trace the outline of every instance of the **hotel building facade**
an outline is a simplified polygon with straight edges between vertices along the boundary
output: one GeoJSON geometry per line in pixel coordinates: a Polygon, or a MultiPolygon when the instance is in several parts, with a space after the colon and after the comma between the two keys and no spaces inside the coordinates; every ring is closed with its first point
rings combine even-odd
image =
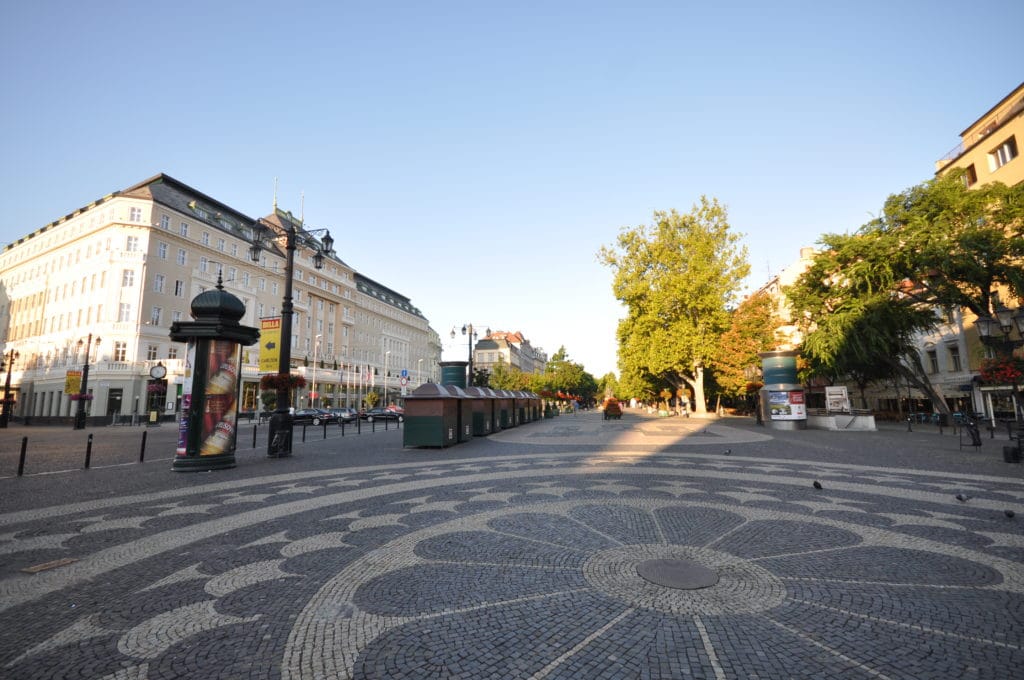
{"type": "MultiPolygon", "coordinates": [[[[89,358],[87,406],[93,423],[122,421],[135,416],[171,419],[178,410],[185,369],[185,345],[169,340],[171,323],[190,320],[190,302],[196,295],[219,284],[245,303],[243,324],[259,328],[262,320],[280,315],[286,263],[283,230],[292,227],[303,232],[302,220],[274,205],[272,213],[258,220],[280,236],[264,243],[257,263],[250,258],[256,220],[162,173],[97,200],[4,247],[0,255],[0,337],[14,401],[12,417],[54,423],[71,417],[75,410],[73,379],[89,358]],[[160,364],[167,374],[155,380],[150,371],[160,364]]],[[[291,372],[305,377],[308,384],[293,395],[294,406],[359,406],[368,392],[387,389],[392,398],[424,381],[437,380],[442,342],[423,314],[403,295],[363,275],[338,256],[327,257],[319,270],[314,267],[315,241],[307,238],[294,254],[291,372]]],[[[242,349],[242,372],[239,402],[241,411],[259,411],[259,344],[242,349]]]]}

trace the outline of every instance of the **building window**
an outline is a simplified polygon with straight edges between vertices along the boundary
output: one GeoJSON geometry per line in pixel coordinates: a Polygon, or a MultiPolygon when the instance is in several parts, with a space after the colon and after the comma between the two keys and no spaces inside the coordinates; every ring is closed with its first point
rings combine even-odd
{"type": "Polygon", "coordinates": [[[158,306],[154,306],[151,311],[151,315],[150,324],[159,326],[161,322],[162,314],[162,308],[158,306]]]}
{"type": "Polygon", "coordinates": [[[178,354],[178,349],[175,347],[170,347],[168,350],[167,358],[170,359],[176,359],[178,354]]]}
{"type": "Polygon", "coordinates": [[[232,244],[231,246],[230,253],[232,257],[237,257],[238,253],[238,248],[237,244],[232,244]]]}
{"type": "Polygon", "coordinates": [[[951,372],[958,372],[962,371],[961,359],[958,346],[952,345],[947,347],[949,353],[951,372]]]}
{"type": "Polygon", "coordinates": [[[210,242],[210,236],[209,232],[203,232],[202,235],[201,241],[203,245],[208,246],[210,242]]]}
{"type": "Polygon", "coordinates": [[[228,272],[227,281],[235,281],[237,278],[237,269],[234,267],[229,267],[228,272]]]}
{"type": "Polygon", "coordinates": [[[183,315],[181,311],[173,311],[172,314],[172,322],[178,322],[182,321],[183,315]]]}
{"type": "Polygon", "coordinates": [[[189,226],[186,222],[181,222],[179,232],[181,236],[186,237],[188,236],[189,226]]]}
{"type": "Polygon", "coordinates": [[[127,269],[123,270],[122,283],[122,287],[130,287],[134,285],[134,270],[127,269]]]}
{"type": "Polygon", "coordinates": [[[971,164],[964,169],[964,173],[961,178],[961,179],[965,186],[969,188],[977,182],[977,175],[974,164],[971,164]]]}
{"type": "Polygon", "coordinates": [[[176,280],[174,286],[174,295],[177,297],[184,297],[184,282],[181,280],[176,280]]]}
{"type": "Polygon", "coordinates": [[[132,312],[130,303],[120,303],[119,307],[118,322],[131,322],[131,312],[132,312]]]}
{"type": "Polygon", "coordinates": [[[126,361],[127,355],[127,343],[124,341],[115,341],[114,345],[113,360],[117,362],[122,362],[126,361]]]}
{"type": "Polygon", "coordinates": [[[201,257],[200,256],[199,269],[200,272],[207,272],[208,268],[208,259],[205,256],[201,257]]]}
{"type": "Polygon", "coordinates": [[[939,368],[937,354],[936,350],[928,350],[926,353],[928,362],[929,372],[934,374],[939,372],[939,368]]]}
{"type": "Polygon", "coordinates": [[[166,215],[162,215],[160,225],[165,230],[169,230],[171,222],[170,217],[166,215]]]}
{"type": "Polygon", "coordinates": [[[221,252],[225,252],[226,243],[225,239],[221,238],[219,238],[217,242],[217,250],[221,252]]]}
{"type": "Polygon", "coordinates": [[[187,257],[185,249],[178,248],[176,260],[177,264],[182,266],[186,265],[187,257]]]}
{"type": "Polygon", "coordinates": [[[142,222],[142,212],[141,208],[136,207],[132,207],[130,210],[130,215],[129,220],[132,222],[142,222]]]}
{"type": "Polygon", "coordinates": [[[1011,136],[996,148],[989,153],[989,157],[990,169],[993,171],[1003,166],[1015,158],[1018,154],[1017,144],[1014,136],[1011,136]]]}
{"type": "Polygon", "coordinates": [[[249,272],[243,272],[242,277],[242,283],[245,287],[249,287],[250,283],[250,276],[249,272]]]}
{"type": "Polygon", "coordinates": [[[257,289],[260,291],[265,291],[266,287],[266,281],[263,277],[257,279],[257,289]]]}
{"type": "Polygon", "coordinates": [[[156,274],[154,277],[154,282],[153,287],[155,292],[163,293],[165,289],[165,285],[166,277],[161,274],[156,274]]]}
{"type": "Polygon", "coordinates": [[[168,252],[169,248],[167,243],[160,242],[158,245],[157,254],[160,259],[167,260],[168,252]]]}
{"type": "Polygon", "coordinates": [[[146,358],[151,361],[158,359],[158,345],[150,344],[147,347],[147,353],[146,358]]]}
{"type": "Polygon", "coordinates": [[[139,241],[138,236],[127,236],[126,241],[126,248],[125,248],[127,252],[134,252],[138,251],[139,241]]]}

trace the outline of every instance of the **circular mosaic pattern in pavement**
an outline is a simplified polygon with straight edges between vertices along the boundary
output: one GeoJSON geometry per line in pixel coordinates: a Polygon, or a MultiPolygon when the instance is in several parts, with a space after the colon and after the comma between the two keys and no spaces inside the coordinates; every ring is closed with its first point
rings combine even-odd
{"type": "Polygon", "coordinates": [[[1002,509],[1024,500],[1020,481],[734,456],[727,459],[681,453],[604,450],[596,453],[554,452],[277,474],[269,478],[202,483],[164,493],[48,508],[0,517],[0,553],[6,561],[0,594],[0,676],[15,678],[83,677],[114,680],[180,678],[503,678],[677,677],[1007,678],[1024,663],[1024,536],[1002,509]],[[659,564],[700,566],[716,580],[693,590],[644,578],[640,571],[659,564]],[[15,569],[63,559],[70,562],[29,576],[15,569]],[[971,493],[970,504],[952,500],[959,490],[971,493]],[[813,479],[825,480],[825,492],[812,488],[813,479]]]}

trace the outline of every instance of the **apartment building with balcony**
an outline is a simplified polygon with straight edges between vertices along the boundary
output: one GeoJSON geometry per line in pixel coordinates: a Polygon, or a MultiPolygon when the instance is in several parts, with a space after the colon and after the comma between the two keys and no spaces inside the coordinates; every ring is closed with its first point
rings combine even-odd
{"type": "MultiPolygon", "coordinates": [[[[222,282],[223,288],[240,298],[247,309],[242,324],[259,327],[261,319],[280,315],[286,262],[283,237],[265,243],[258,262],[249,259],[256,220],[169,176],[161,174],[105,196],[46,225],[4,247],[0,255],[0,339],[5,353],[17,352],[10,379],[16,397],[15,418],[70,418],[74,406],[66,391],[67,372],[81,370],[85,356],[84,341],[92,335],[89,382],[91,415],[112,418],[155,410],[168,417],[178,409],[185,359],[184,345],[168,339],[172,322],[190,319],[190,302],[196,295],[222,282]],[[165,394],[151,388],[150,369],[159,363],[167,369],[165,394]]],[[[316,372],[320,404],[356,405],[372,385],[356,377],[384,373],[383,353],[368,350],[393,345],[393,368],[404,369],[418,359],[436,374],[440,344],[426,317],[405,297],[391,291],[383,298],[365,291],[388,289],[363,276],[339,256],[327,257],[321,270],[314,267],[314,250],[306,245],[296,250],[293,286],[294,306],[291,367],[309,381],[316,372]]],[[[242,349],[241,409],[258,410],[258,346],[242,349]]],[[[276,206],[260,221],[280,231],[289,226],[302,230],[304,222],[276,206]]],[[[296,395],[296,405],[310,404],[309,387],[296,395]]]]}
{"type": "MultiPolygon", "coordinates": [[[[936,310],[941,322],[934,331],[921,337],[919,344],[925,367],[934,375],[933,382],[941,387],[948,401],[981,413],[994,420],[996,416],[1018,413],[1017,395],[1005,387],[982,386],[976,379],[982,361],[995,357],[995,350],[981,342],[975,323],[977,317],[967,309],[936,310]]],[[[1014,187],[1024,181],[1024,159],[1020,159],[1020,150],[1024,142],[1024,83],[1022,83],[961,132],[959,144],[935,163],[935,175],[940,176],[959,170],[963,171],[963,180],[968,187],[978,187],[995,181],[1014,187]]],[[[1020,301],[1003,288],[998,290],[1000,303],[1016,312],[1020,307],[1020,301]]]]}

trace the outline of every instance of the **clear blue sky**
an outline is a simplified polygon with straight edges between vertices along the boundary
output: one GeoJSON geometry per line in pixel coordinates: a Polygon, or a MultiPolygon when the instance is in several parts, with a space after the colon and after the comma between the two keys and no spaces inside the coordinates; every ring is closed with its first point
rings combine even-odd
{"type": "MultiPolygon", "coordinates": [[[[887,195],[932,177],[935,161],[959,142],[957,134],[1024,80],[1024,1],[819,2],[443,2],[75,2],[6,2],[0,12],[0,199],[0,240],[4,245],[104,195],[163,171],[253,217],[270,213],[276,176],[281,207],[298,214],[303,191],[307,224],[332,229],[340,257],[359,271],[410,297],[446,340],[453,324],[520,331],[551,354],[561,345],[595,377],[616,369],[614,333],[621,311],[610,290],[611,274],[594,255],[625,227],[649,223],[654,210],[688,211],[702,193],[727,204],[733,229],[744,234],[756,287],[824,233],[854,230],[878,211],[887,195]]],[[[467,347],[461,335],[444,358],[462,358],[467,347]]]]}

